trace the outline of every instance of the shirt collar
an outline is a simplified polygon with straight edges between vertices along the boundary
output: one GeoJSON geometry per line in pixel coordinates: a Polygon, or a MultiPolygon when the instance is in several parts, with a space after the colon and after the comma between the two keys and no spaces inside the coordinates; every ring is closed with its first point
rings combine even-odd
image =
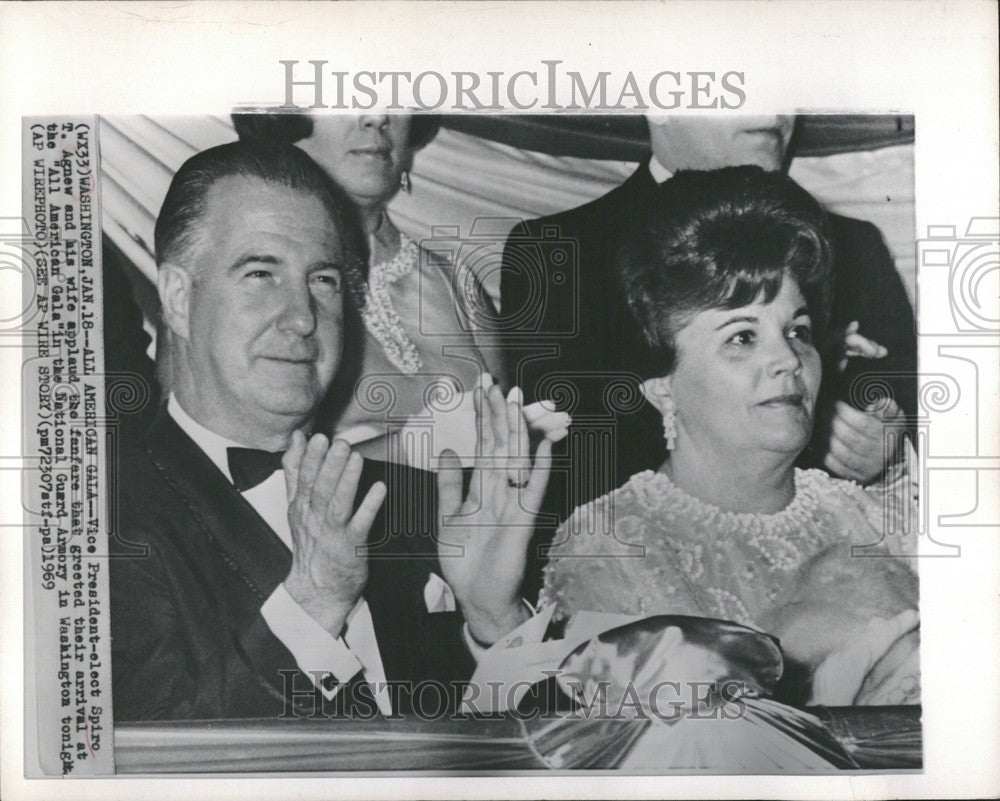
{"type": "Polygon", "coordinates": [[[672,173],[659,162],[654,155],[650,160],[648,165],[650,173],[656,183],[660,184],[672,177],[672,173]]]}
{"type": "Polygon", "coordinates": [[[246,447],[246,446],[216,434],[195,421],[181,406],[175,395],[171,393],[168,400],[167,411],[177,424],[210,459],[231,483],[232,477],[229,469],[227,449],[231,447],[246,447]]]}

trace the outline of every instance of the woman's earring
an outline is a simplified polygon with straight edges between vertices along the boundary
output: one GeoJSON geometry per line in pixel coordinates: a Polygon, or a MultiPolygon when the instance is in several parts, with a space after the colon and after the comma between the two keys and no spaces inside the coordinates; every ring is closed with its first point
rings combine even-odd
{"type": "Polygon", "coordinates": [[[663,406],[662,413],[663,417],[664,435],[667,450],[672,450],[675,448],[677,432],[676,423],[676,413],[674,403],[671,396],[667,396],[662,400],[663,406]]]}
{"type": "Polygon", "coordinates": [[[409,174],[409,170],[402,172],[400,176],[400,187],[405,194],[410,194],[411,190],[411,183],[409,174]]]}

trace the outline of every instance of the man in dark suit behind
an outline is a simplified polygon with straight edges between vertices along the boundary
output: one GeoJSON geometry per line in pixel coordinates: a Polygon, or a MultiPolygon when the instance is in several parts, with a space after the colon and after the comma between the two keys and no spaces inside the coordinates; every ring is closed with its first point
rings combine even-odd
{"type": "MultiPolygon", "coordinates": [[[[111,582],[114,712],[117,720],[265,717],[351,714],[360,717],[405,713],[441,714],[456,701],[454,690],[473,673],[475,649],[515,626],[527,615],[516,602],[516,582],[497,579],[498,560],[485,561],[477,554],[499,534],[525,529],[518,503],[521,482],[502,483],[496,470],[472,474],[486,497],[501,499],[479,516],[476,544],[469,545],[470,532],[457,525],[448,540],[464,545],[466,558],[439,561],[437,497],[428,473],[364,460],[341,441],[330,443],[321,433],[307,437],[340,366],[350,305],[343,301],[351,275],[357,287],[365,268],[349,206],[310,158],[293,146],[231,143],[194,155],[175,174],[156,224],[158,287],[165,322],[171,331],[172,390],[144,441],[127,451],[119,471],[118,524],[112,543],[111,582]],[[419,693],[426,682],[438,683],[433,693],[419,693]],[[486,569],[496,580],[482,581],[486,569]]],[[[447,468],[439,480],[442,511],[461,515],[461,471],[447,468]]],[[[505,406],[498,387],[479,397],[497,420],[505,406]]],[[[540,503],[542,488],[524,490],[529,517],[533,494],[540,503]]],[[[357,359],[356,344],[347,340],[345,359],[357,359]]]]}
{"type": "MultiPolygon", "coordinates": [[[[615,488],[636,472],[658,468],[666,457],[660,416],[641,397],[637,384],[656,370],[649,347],[633,322],[615,272],[618,249],[629,220],[646,195],[677,171],[754,164],[773,170],[784,168],[794,122],[793,117],[679,117],[649,120],[653,157],[615,190],[579,208],[518,224],[507,239],[501,276],[501,330],[509,343],[506,381],[523,389],[526,403],[550,399],[574,417],[566,447],[572,458],[569,473],[554,474],[544,511],[561,520],[574,508],[615,488]]],[[[883,425],[916,410],[916,338],[912,308],[878,229],[869,223],[830,214],[830,230],[834,253],[834,286],[830,331],[841,334],[856,320],[861,334],[888,350],[882,358],[854,358],[843,371],[839,354],[827,354],[815,438],[804,456],[803,466],[822,466],[835,475],[868,483],[884,470],[883,425]],[[893,396],[885,403],[860,409],[848,402],[854,380],[867,373],[882,375],[893,396]]],[[[862,356],[878,356],[880,351],[866,343],[862,356]]]]}

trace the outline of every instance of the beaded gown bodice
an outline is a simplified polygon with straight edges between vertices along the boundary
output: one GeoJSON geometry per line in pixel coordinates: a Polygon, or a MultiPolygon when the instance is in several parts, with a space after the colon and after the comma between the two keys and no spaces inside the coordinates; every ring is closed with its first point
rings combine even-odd
{"type": "Polygon", "coordinates": [[[903,518],[909,512],[905,477],[868,491],[851,482],[834,479],[819,470],[795,470],[795,497],[787,508],[773,514],[734,514],[708,504],[680,489],[662,472],[645,471],[632,477],[625,485],[577,510],[558,530],[546,572],[542,603],[556,603],[557,615],[567,617],[580,610],[646,615],[668,613],[720,618],[762,629],[761,621],[791,592],[800,571],[814,555],[842,543],[847,557],[851,546],[869,548],[874,552],[907,553],[913,549],[913,535],[903,535],[903,518]]]}

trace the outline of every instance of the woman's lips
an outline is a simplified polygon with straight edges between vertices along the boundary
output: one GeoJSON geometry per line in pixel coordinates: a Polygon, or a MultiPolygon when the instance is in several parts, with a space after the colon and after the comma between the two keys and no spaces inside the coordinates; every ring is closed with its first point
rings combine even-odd
{"type": "Polygon", "coordinates": [[[386,161],[388,161],[390,156],[390,152],[387,148],[373,147],[367,147],[365,148],[356,148],[351,150],[350,153],[358,156],[386,161]]]}
{"type": "Polygon", "coordinates": [[[800,393],[791,393],[773,397],[759,404],[759,405],[771,408],[791,407],[796,406],[802,406],[804,402],[804,396],[800,393]]]}

